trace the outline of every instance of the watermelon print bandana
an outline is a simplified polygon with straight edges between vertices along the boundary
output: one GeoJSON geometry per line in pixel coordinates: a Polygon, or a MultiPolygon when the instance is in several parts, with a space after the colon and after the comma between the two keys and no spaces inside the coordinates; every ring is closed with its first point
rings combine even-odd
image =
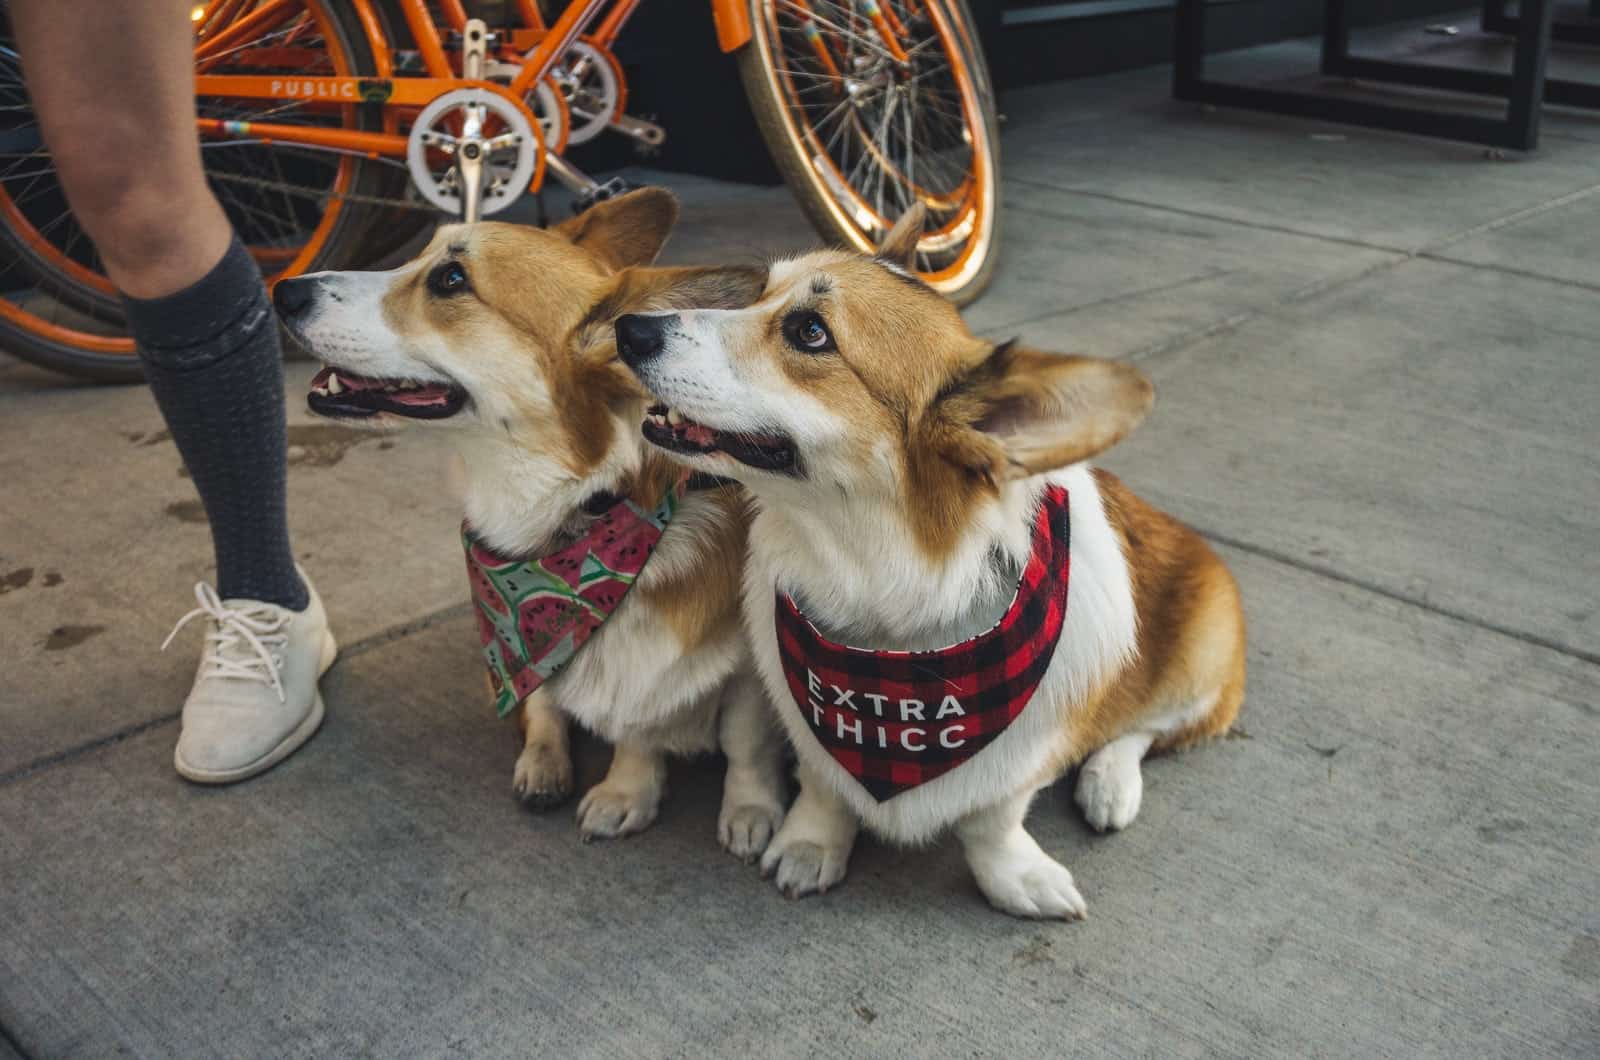
{"type": "Polygon", "coordinates": [[[1065,620],[1070,565],[1068,492],[1062,487],[1048,487],[1035,522],[1033,551],[1022,574],[1013,601],[999,622],[987,632],[953,646],[929,651],[877,651],[836,644],[822,636],[786,593],[777,593],[776,620],[780,656],[789,690],[816,741],[880,803],[959,767],[989,745],[1023,712],[1048,668],[1065,620]]]}
{"type": "Polygon", "coordinates": [[[463,522],[462,537],[480,635],[498,715],[504,717],[528,695],[558,673],[615,610],[638,577],[680,504],[682,485],[669,490],[653,511],[647,511],[623,498],[603,512],[580,538],[545,556],[507,559],[491,551],[463,522]]]}

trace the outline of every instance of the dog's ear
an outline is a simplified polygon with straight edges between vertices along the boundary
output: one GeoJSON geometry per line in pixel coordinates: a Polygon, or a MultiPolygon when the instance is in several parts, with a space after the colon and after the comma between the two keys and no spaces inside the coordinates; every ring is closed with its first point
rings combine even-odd
{"type": "Polygon", "coordinates": [[[922,235],[927,212],[925,207],[919,200],[902,214],[886,235],[875,253],[877,258],[905,268],[913,268],[915,251],[922,235]]]}
{"type": "Polygon", "coordinates": [[[940,448],[950,460],[995,481],[1026,477],[1068,466],[1107,450],[1141,423],[1154,401],[1154,387],[1142,371],[1124,362],[1040,352],[1008,343],[995,347],[984,361],[940,394],[933,410],[940,448]]]}
{"type": "Polygon", "coordinates": [[[592,253],[614,270],[652,263],[665,244],[678,216],[678,205],[675,196],[665,189],[652,187],[637,190],[595,205],[573,218],[554,226],[552,230],[592,253]]]}

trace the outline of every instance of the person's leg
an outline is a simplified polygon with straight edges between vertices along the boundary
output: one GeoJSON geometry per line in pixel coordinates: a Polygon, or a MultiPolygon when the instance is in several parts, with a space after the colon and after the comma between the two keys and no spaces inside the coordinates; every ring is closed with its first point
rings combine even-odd
{"type": "Polygon", "coordinates": [[[207,510],[218,569],[218,590],[197,586],[200,607],[184,618],[209,618],[205,652],[185,707],[174,765],[189,780],[223,784],[259,773],[291,753],[314,733],[324,714],[316,683],[337,652],[320,602],[293,563],[285,514],[285,421],[282,368],[277,328],[260,272],[205,183],[195,122],[189,3],[181,0],[11,0],[9,7],[31,97],[66,196],[124,298],[128,322],[153,393],[207,510]]]}
{"type": "Polygon", "coordinates": [[[11,0],[10,9],[33,105],[73,212],[99,251],[109,277],[123,294],[128,319],[150,386],[208,512],[216,555],[220,596],[264,601],[300,611],[308,597],[294,566],[285,517],[285,433],[281,360],[276,325],[257,266],[233,233],[203,174],[195,122],[190,4],[176,0],[11,0]]]}

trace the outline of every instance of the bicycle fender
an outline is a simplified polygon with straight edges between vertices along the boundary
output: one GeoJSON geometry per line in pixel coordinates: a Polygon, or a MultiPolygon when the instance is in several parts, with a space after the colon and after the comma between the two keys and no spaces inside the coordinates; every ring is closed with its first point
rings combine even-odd
{"type": "Polygon", "coordinates": [[[724,53],[731,53],[743,47],[752,37],[748,0],[712,0],[712,12],[719,46],[724,53]]]}

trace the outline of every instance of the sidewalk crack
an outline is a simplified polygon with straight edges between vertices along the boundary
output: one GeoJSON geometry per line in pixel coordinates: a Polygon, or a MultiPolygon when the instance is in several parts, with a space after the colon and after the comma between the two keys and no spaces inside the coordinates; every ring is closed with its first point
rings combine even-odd
{"type": "Polygon", "coordinates": [[[15,1035],[4,1023],[0,1021],[0,1045],[9,1048],[21,1060],[32,1060],[32,1054],[25,1050],[15,1035]]]}
{"type": "Polygon", "coordinates": [[[1209,541],[1355,588],[1488,632],[1600,667],[1600,653],[1589,651],[1544,636],[1486,620],[1472,614],[1415,597],[1367,579],[1340,571],[1330,566],[1315,563],[1287,553],[1212,530],[1196,527],[1197,531],[1209,541]]]}

